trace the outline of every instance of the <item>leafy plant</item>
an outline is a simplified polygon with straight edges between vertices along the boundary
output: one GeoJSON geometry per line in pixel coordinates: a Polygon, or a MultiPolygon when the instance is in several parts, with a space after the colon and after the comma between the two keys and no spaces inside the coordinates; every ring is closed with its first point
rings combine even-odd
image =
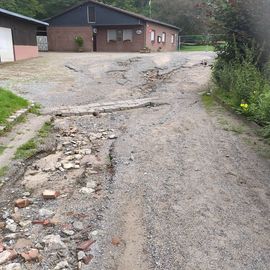
{"type": "Polygon", "coordinates": [[[79,49],[83,49],[82,48],[84,44],[84,39],[80,36],[76,36],[74,40],[75,40],[75,42],[79,49]]]}

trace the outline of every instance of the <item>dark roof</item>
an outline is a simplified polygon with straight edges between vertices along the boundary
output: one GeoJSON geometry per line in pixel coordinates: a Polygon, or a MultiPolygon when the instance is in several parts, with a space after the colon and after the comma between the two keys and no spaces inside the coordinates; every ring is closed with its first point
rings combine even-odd
{"type": "Polygon", "coordinates": [[[179,30],[181,29],[176,26],[166,23],[156,20],[152,19],[142,15],[132,12],[119,8],[93,0],[86,0],[88,1],[83,1],[80,3],[73,6],[62,12],[61,13],[46,19],[45,21],[48,21],[54,18],[69,12],[70,11],[82,5],[90,2],[93,3],[97,4],[101,6],[109,8],[114,10],[131,16],[145,21],[150,22],[161,25],[171,28],[179,30]]]}
{"type": "Polygon", "coordinates": [[[20,14],[16,13],[3,9],[0,8],[0,14],[3,14],[15,17],[21,20],[29,21],[30,22],[36,24],[48,26],[49,24],[45,22],[34,19],[20,14]]]}

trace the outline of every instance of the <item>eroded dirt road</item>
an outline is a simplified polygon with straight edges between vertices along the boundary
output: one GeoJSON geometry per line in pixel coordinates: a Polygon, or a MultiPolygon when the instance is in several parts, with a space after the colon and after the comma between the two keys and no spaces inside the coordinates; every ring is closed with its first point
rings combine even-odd
{"type": "MultiPolygon", "coordinates": [[[[31,88],[27,94],[45,105],[48,114],[54,106],[76,105],[115,100],[128,100],[138,98],[154,98],[160,101],[160,105],[102,114],[81,116],[57,117],[54,122],[55,129],[38,156],[14,168],[1,192],[1,219],[3,226],[1,233],[2,243],[21,254],[31,248],[38,249],[40,258],[25,262],[20,254],[12,261],[21,269],[77,269],[118,270],[243,269],[270,269],[270,212],[270,175],[269,148],[255,136],[253,130],[232,116],[217,105],[207,111],[201,100],[201,94],[210,77],[211,69],[200,64],[202,60],[211,61],[213,55],[195,53],[191,54],[123,55],[112,55],[110,67],[96,73],[100,73],[100,83],[91,89],[89,80],[75,96],[68,90],[68,82],[63,83],[62,91],[67,94],[61,100],[40,94],[36,96],[31,88]],[[60,191],[61,195],[54,200],[44,200],[41,194],[46,188],[60,191]],[[14,201],[24,196],[34,203],[25,208],[14,208],[14,201]],[[113,71],[123,66],[126,71],[109,72],[113,65],[113,71]]],[[[72,68],[82,71],[86,61],[81,65],[72,63],[72,68]]],[[[61,76],[80,72],[68,69],[61,76]]],[[[26,84],[21,82],[16,91],[22,91],[26,84]]],[[[86,70],[94,74],[90,64],[83,72],[85,77],[86,70]]],[[[15,79],[11,77],[4,83],[11,85],[15,79]]],[[[77,84],[83,85],[82,77],[78,77],[77,84]]],[[[57,63],[55,70],[60,69],[57,63]]],[[[8,65],[7,69],[15,69],[8,65]]]]}

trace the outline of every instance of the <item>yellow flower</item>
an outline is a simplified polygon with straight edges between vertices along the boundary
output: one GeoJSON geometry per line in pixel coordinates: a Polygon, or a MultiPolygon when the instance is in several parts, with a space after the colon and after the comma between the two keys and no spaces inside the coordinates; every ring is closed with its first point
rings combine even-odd
{"type": "Polygon", "coordinates": [[[242,109],[246,111],[247,110],[248,110],[249,105],[245,103],[242,103],[240,106],[242,109]]]}

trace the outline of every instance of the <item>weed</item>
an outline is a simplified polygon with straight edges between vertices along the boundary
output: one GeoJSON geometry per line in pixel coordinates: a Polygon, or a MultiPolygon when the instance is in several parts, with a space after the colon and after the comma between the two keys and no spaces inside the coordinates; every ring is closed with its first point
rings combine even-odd
{"type": "Polygon", "coordinates": [[[208,93],[204,93],[202,96],[202,101],[205,107],[208,111],[212,110],[213,107],[215,103],[213,98],[212,94],[208,93]]]}
{"type": "Polygon", "coordinates": [[[51,122],[46,122],[39,131],[37,136],[21,146],[16,151],[14,159],[26,159],[31,157],[37,153],[38,145],[42,144],[44,142],[44,138],[46,138],[49,134],[53,126],[51,122]]]}
{"type": "Polygon", "coordinates": [[[33,114],[40,115],[41,113],[40,114],[41,106],[41,105],[37,103],[35,103],[34,106],[31,107],[29,111],[29,112],[33,114]]]}
{"type": "Polygon", "coordinates": [[[5,146],[1,145],[0,146],[0,155],[3,154],[3,153],[6,148],[5,146]]]}
{"type": "Polygon", "coordinates": [[[0,177],[4,177],[6,175],[8,168],[6,165],[5,167],[1,167],[0,170],[0,177]]]}
{"type": "Polygon", "coordinates": [[[35,154],[37,150],[37,144],[35,140],[36,139],[32,139],[18,148],[15,154],[15,159],[25,159],[29,158],[35,154]]]}

